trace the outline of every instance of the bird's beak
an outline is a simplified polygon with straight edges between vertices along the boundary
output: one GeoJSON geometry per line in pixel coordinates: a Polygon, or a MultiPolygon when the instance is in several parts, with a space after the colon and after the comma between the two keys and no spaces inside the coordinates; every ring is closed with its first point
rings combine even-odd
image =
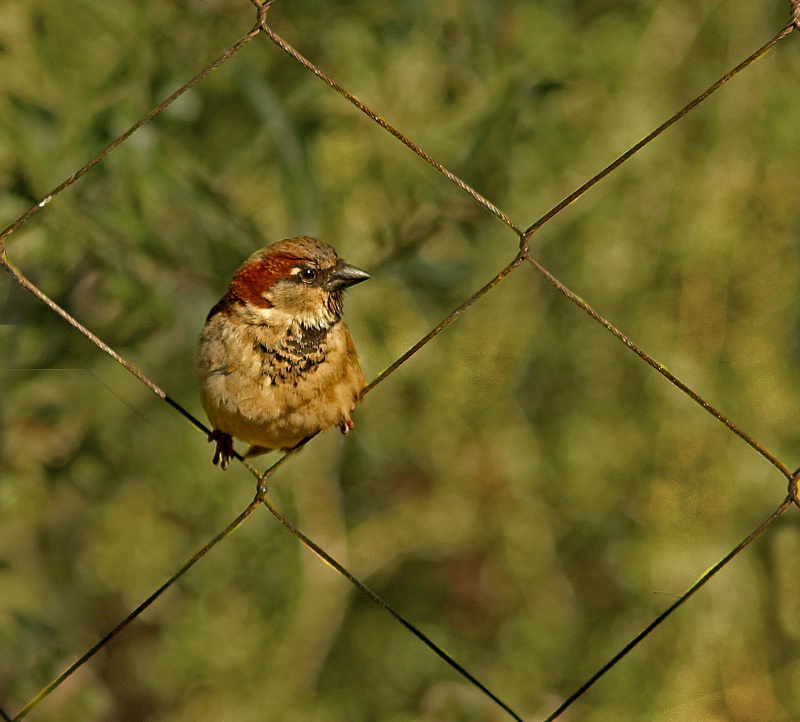
{"type": "Polygon", "coordinates": [[[330,291],[348,287],[369,279],[371,275],[356,267],[341,260],[324,285],[325,290],[330,291]]]}

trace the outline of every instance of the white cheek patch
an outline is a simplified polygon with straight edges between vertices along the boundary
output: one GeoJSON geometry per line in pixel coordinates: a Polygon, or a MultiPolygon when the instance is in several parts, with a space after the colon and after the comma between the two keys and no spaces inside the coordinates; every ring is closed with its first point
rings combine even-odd
{"type": "MultiPolygon", "coordinates": [[[[268,308],[253,308],[251,314],[252,322],[279,327],[287,327],[296,322],[306,327],[320,329],[329,327],[338,320],[338,316],[329,309],[323,290],[304,286],[298,289],[292,284],[290,288],[275,288],[261,295],[272,305],[268,308]]],[[[296,268],[290,272],[295,275],[300,273],[302,269],[296,268]]]]}
{"type": "Polygon", "coordinates": [[[253,314],[258,320],[258,322],[271,325],[285,323],[286,319],[286,314],[273,308],[254,307],[253,314]]]}
{"type": "Polygon", "coordinates": [[[308,327],[320,329],[328,327],[337,320],[323,307],[316,312],[298,313],[291,314],[272,306],[271,308],[254,308],[252,312],[253,322],[279,328],[287,328],[296,322],[308,327]]]}

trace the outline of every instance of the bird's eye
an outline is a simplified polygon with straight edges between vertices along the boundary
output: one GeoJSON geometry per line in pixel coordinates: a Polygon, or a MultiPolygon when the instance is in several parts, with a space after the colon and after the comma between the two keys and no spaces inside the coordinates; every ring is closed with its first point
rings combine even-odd
{"type": "Polygon", "coordinates": [[[307,282],[311,282],[315,279],[317,275],[317,271],[312,268],[303,268],[300,272],[300,276],[303,281],[307,282]]]}

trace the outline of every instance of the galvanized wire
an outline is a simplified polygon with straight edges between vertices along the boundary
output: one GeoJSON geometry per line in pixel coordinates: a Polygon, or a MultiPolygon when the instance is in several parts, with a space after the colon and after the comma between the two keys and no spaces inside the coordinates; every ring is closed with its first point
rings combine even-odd
{"type": "MultiPolygon", "coordinates": [[[[0,233],[0,263],[13,279],[117,362],[206,435],[210,430],[140,371],[44,293],[15,267],[8,254],[7,242],[10,236],[35,214],[90,171],[130,137],[257,36],[263,35],[448,179],[519,236],[520,252],[506,265],[370,383],[361,395],[367,394],[452,323],[523,264],[531,267],[560,294],[604,328],[658,373],[756,451],[789,480],[789,494],[776,511],[694,583],[677,601],[670,605],[562,703],[545,720],[555,720],[623,658],[777,520],[793,503],[798,506],[798,472],[792,474],[782,461],[648,353],[545,268],[531,254],[531,240],[536,231],[591,189],[729,81],[756,61],[800,25],[800,0],[792,0],[791,21],[783,30],[693,100],[525,229],[500,209],[412,141],[388,121],[359,100],[277,34],[267,22],[267,11],[274,1],[250,0],[258,12],[255,24],[249,32],[107,146],[0,233]]],[[[264,505],[293,535],[417,638],[462,676],[518,721],[523,718],[497,694],[474,677],[468,670],[292,523],[270,500],[266,481],[305,446],[305,442],[282,457],[263,473],[237,455],[257,481],[257,495],[242,513],[197,552],[143,602],[34,697],[12,718],[0,708],[1,719],[19,721],[159,598],[213,548],[237,529],[259,506],[264,505]]]]}

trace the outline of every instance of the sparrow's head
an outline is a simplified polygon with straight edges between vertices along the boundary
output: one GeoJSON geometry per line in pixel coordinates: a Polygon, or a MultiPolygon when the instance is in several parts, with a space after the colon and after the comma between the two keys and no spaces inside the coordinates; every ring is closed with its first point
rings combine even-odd
{"type": "Polygon", "coordinates": [[[332,325],[341,317],[344,289],[370,278],[369,274],[339,258],[335,250],[328,243],[306,236],[302,236],[279,241],[253,254],[234,275],[228,293],[240,300],[265,323],[277,315],[294,320],[308,327],[321,328],[332,325]]]}

